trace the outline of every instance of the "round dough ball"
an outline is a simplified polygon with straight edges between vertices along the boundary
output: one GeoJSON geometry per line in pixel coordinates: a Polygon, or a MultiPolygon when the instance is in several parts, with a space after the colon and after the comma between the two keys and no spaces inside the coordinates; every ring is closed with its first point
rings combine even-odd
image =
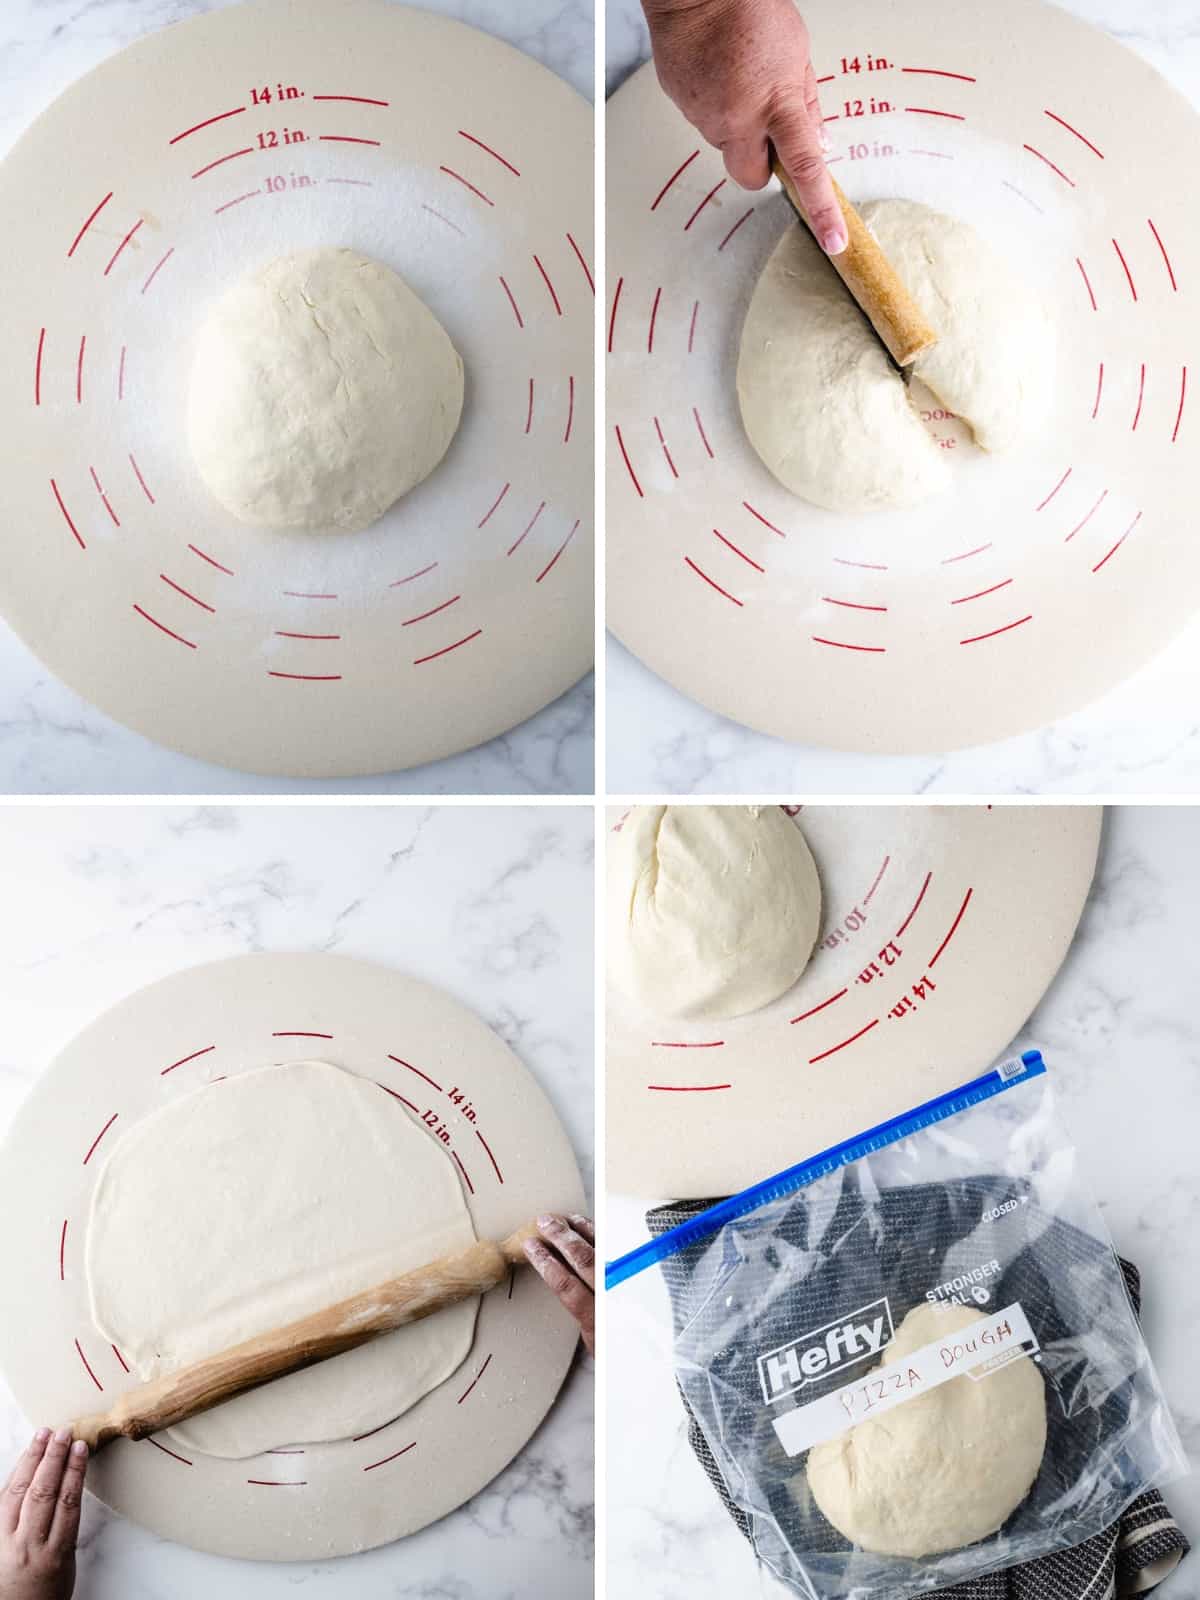
{"type": "MultiPolygon", "coordinates": [[[[841,281],[805,229],[793,225],[775,248],[754,290],[743,328],[736,379],[743,421],[750,442],[770,471],[793,493],[830,510],[854,513],[915,506],[947,490],[952,475],[945,455],[921,422],[906,385],[841,281]]],[[[993,452],[1015,450],[1041,427],[1051,404],[1055,364],[1054,330],[1039,295],[992,251],[969,225],[915,202],[885,199],[861,206],[863,215],[940,340],[916,361],[912,370],[946,409],[967,420],[980,447],[993,452]]]]}
{"type": "Polygon", "coordinates": [[[235,285],[215,304],[196,341],[188,403],[188,434],[194,462],[209,491],[238,521],[265,527],[360,531],[379,519],[397,499],[425,479],[443,458],[460,421],[464,394],[463,363],[438,319],[397,274],[381,263],[346,249],[321,248],[283,257],[235,285]]]}
{"type": "MultiPolygon", "coordinates": [[[[1048,1434],[1043,1376],[1030,1358],[1023,1354],[980,1381],[963,1375],[811,1449],[806,1466],[808,1484],[821,1512],[853,1545],[880,1554],[917,1558],[967,1546],[996,1532],[1028,1494],[1039,1472],[1048,1434]]],[[[907,1314],[880,1365],[890,1366],[917,1349],[979,1320],[978,1308],[927,1303],[907,1314]]]]}
{"type": "Polygon", "coordinates": [[[778,806],[636,806],[612,841],[609,859],[610,973],[617,986],[655,1016],[727,1018],[755,1010],[786,992],[799,979],[813,948],[820,924],[821,892],[814,860],[800,831],[778,806]]]}

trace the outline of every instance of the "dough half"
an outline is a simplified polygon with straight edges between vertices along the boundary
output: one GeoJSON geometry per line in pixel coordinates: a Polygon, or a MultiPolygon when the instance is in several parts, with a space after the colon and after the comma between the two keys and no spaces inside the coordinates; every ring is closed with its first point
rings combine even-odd
{"type": "Polygon", "coordinates": [[[795,983],[809,960],[820,925],[821,893],[815,863],[800,830],[778,806],[701,806],[635,806],[610,842],[608,959],[613,982],[647,1011],[661,1017],[728,1018],[752,1011],[779,997],[795,983]]]}
{"type": "Polygon", "coordinates": [[[831,511],[860,512],[914,506],[943,492],[950,485],[949,467],[909,401],[905,386],[852,298],[805,228],[790,225],[759,277],[743,326],[737,371],[738,396],[746,435],[767,468],[790,492],[831,511]]]}
{"type": "Polygon", "coordinates": [[[939,334],[939,343],[915,361],[913,371],[948,409],[970,423],[977,445],[992,453],[1015,451],[1040,428],[1050,407],[1055,365],[1055,341],[1052,325],[1040,296],[968,224],[913,201],[889,200],[868,203],[861,212],[911,294],[939,334]]]}
{"type": "Polygon", "coordinates": [[[276,528],[361,531],[432,472],[448,449],[460,420],[464,394],[463,363],[436,316],[400,277],[384,264],[349,250],[324,248],[282,257],[234,286],[213,307],[196,340],[188,401],[188,435],[195,465],[210,492],[239,522],[276,528]]]}
{"type": "MultiPolygon", "coordinates": [[[[843,284],[804,227],[789,226],[756,284],[743,327],[737,371],[738,396],[747,437],[769,470],[788,490],[817,505],[846,514],[911,507],[945,492],[952,480],[947,456],[923,426],[906,385],[843,284]]],[[[1034,435],[1050,410],[1055,366],[1054,331],[1041,298],[968,224],[913,201],[883,200],[864,204],[860,211],[940,339],[912,368],[945,408],[968,422],[980,447],[992,452],[1013,451],[1034,435]]]]}
{"type": "MultiPolygon", "coordinates": [[[[458,1177],[446,1153],[378,1085],[326,1063],[307,1061],[254,1069],[179,1098],[132,1126],[113,1147],[93,1193],[85,1255],[93,1321],[140,1378],[148,1380],[322,1308],[476,1240],[458,1177]]],[[[170,1431],[185,1447],[219,1456],[245,1457],[279,1446],[354,1436],[399,1416],[454,1372],[471,1351],[478,1301],[472,1300],[220,1405],[170,1431]]]]}
{"type": "MultiPolygon", "coordinates": [[[[1023,1354],[978,1381],[964,1374],[811,1450],[806,1463],[807,1481],[821,1513],[853,1544],[875,1553],[916,1558],[970,1545],[997,1531],[1029,1493],[1041,1466],[1047,1434],[1044,1382],[1035,1362],[1023,1354]]],[[[979,1320],[978,1308],[927,1303],[907,1314],[879,1365],[890,1366],[921,1347],[979,1320]]]]}

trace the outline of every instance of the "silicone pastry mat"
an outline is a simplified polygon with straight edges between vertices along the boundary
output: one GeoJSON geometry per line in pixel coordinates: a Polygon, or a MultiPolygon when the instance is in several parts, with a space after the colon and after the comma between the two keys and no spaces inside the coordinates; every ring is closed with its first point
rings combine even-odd
{"type": "MultiPolygon", "coordinates": [[[[956,1086],[986,1068],[1006,1049],[1046,990],[1067,953],[1085,903],[1096,860],[1103,811],[1090,807],[808,806],[796,818],[816,860],[822,888],[822,921],[817,946],[799,982],[778,1001],[746,1016],[717,1022],[684,1022],[641,1014],[626,997],[609,989],[607,1012],[607,1155],[609,1188],[653,1201],[730,1194],[956,1086]]],[[[608,938],[620,937],[620,913],[610,910],[608,938]]]]}
{"type": "Polygon", "coordinates": [[[1056,7],[1018,0],[1003,8],[817,0],[806,6],[836,175],[851,198],[910,197],[968,221],[1044,293],[1058,328],[1058,371],[1051,420],[1017,456],[989,459],[925,392],[923,420],[953,458],[952,492],[913,510],[858,517],[823,512],[786,492],[761,463],[742,431],[734,379],[744,311],[766,259],[794,218],[778,187],[751,195],[725,179],[722,162],[666,99],[647,65],[614,96],[608,111],[608,610],[611,629],[648,666],[692,699],[749,726],[792,740],[861,752],[930,752],[987,742],[1041,726],[1081,706],[1139,669],[1193,616],[1200,593],[1200,553],[1189,522],[1198,471],[1192,398],[1200,332],[1193,296],[1200,266],[1200,218],[1179,175],[1200,161],[1200,124],[1190,106],[1136,56],[1056,7]]]}
{"type": "Polygon", "coordinates": [[[80,81],[39,118],[0,168],[0,203],[9,222],[0,330],[11,380],[4,393],[7,536],[0,545],[0,611],[53,672],[105,712],[160,743],[244,771],[322,778],[397,770],[460,751],[506,731],[567,690],[592,665],[592,137],[590,107],[549,71],[484,33],[386,0],[258,0],[152,34],[80,81]],[[352,247],[391,265],[434,310],[465,360],[467,391],[462,426],[441,466],[374,527],[358,535],[274,532],[237,525],[201,485],[183,431],[191,341],[210,304],[234,281],[283,254],[320,245],[352,247]]]}
{"type": "MultiPolygon", "coordinates": [[[[478,1237],[499,1239],[546,1207],[580,1211],[584,1195],[575,1158],[550,1103],[508,1047],[466,1009],[437,989],[378,966],[320,954],[241,957],[182,971],[122,1001],[78,1036],[43,1074],[0,1148],[0,1205],[31,1223],[7,1234],[2,1264],[20,1314],[0,1324],[0,1365],[29,1418],[55,1421],[100,1410],[137,1381],[91,1323],[83,1262],[89,1204],[107,1150],[123,1129],[169,1100],[227,1075],[279,1061],[318,1057],[381,1083],[380,1115],[412,1116],[456,1161],[478,1237]]],[[[230,1461],[172,1448],[164,1440],[120,1441],[99,1452],[89,1470],[88,1486],[110,1506],[169,1539],[221,1554],[271,1560],[315,1560],[384,1544],[441,1518],[481,1489],[519,1452],[550,1407],[574,1357],[579,1330],[531,1271],[521,1271],[481,1300],[472,1353],[458,1371],[397,1420],[362,1437],[230,1461]]]]}

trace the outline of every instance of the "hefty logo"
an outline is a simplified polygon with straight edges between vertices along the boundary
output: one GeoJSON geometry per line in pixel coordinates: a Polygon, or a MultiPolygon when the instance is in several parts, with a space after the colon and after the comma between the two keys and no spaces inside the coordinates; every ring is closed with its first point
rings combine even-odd
{"type": "Polygon", "coordinates": [[[884,1297],[839,1320],[823,1325],[758,1358],[757,1364],[764,1401],[769,1404],[797,1391],[813,1381],[835,1374],[881,1352],[895,1335],[889,1301],[884,1297]]]}

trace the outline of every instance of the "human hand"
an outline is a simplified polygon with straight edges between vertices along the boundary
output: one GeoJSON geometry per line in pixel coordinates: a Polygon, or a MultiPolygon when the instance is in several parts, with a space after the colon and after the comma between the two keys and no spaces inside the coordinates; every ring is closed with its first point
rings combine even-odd
{"type": "Polygon", "coordinates": [[[795,185],[820,245],[830,254],[840,254],[849,240],[825,161],[825,139],[808,29],[792,0],[643,0],[658,77],[663,89],[707,141],[722,151],[729,176],[746,189],[762,189],[770,177],[770,144],[795,185]]]}
{"type": "Polygon", "coordinates": [[[4,1489],[0,1509],[0,1600],[70,1600],[75,1585],[77,1541],[88,1452],[84,1442],[71,1443],[70,1431],[63,1428],[52,1436],[48,1429],[40,1429],[18,1461],[4,1489]]]}
{"type": "Polygon", "coordinates": [[[560,1216],[544,1215],[536,1218],[540,1237],[527,1239],[523,1247],[530,1264],[579,1324],[585,1348],[594,1357],[594,1276],[595,1270],[594,1229],[590,1220],[574,1214],[568,1219],[560,1216]]]}

